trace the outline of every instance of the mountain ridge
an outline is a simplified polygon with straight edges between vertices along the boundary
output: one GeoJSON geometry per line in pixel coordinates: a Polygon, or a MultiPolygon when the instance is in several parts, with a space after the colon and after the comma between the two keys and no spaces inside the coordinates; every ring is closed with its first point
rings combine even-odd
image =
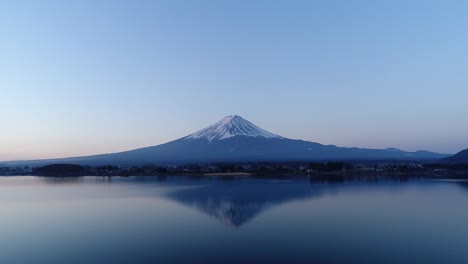
{"type": "Polygon", "coordinates": [[[442,160],[444,163],[457,164],[468,164],[468,149],[465,149],[452,156],[445,158],[442,160]]]}
{"type": "Polygon", "coordinates": [[[18,161],[9,163],[43,165],[55,163],[71,163],[83,165],[132,165],[155,164],[161,165],[197,163],[278,161],[317,160],[325,161],[330,160],[424,160],[447,158],[449,155],[424,151],[408,152],[394,148],[380,149],[353,148],[339,147],[332,145],[323,145],[319,143],[286,138],[263,129],[255,125],[249,121],[237,115],[230,115],[211,125],[187,136],[163,144],[114,153],[79,157],[28,161],[18,161]]]}

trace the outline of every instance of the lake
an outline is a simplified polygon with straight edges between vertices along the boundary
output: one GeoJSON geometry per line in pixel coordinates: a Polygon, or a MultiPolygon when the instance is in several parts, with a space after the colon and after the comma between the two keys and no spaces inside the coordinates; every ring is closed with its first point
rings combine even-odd
{"type": "Polygon", "coordinates": [[[318,180],[305,177],[283,178],[240,178],[236,179],[167,177],[99,177],[53,178],[24,176],[20,177],[0,177],[0,263],[249,263],[257,262],[278,263],[354,263],[358,262],[389,263],[468,263],[468,181],[373,177],[350,179],[318,180]]]}

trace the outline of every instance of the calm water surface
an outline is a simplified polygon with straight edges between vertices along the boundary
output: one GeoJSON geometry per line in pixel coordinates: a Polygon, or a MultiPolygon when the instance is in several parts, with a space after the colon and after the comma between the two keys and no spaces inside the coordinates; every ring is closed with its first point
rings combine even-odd
{"type": "Polygon", "coordinates": [[[145,177],[115,178],[95,177],[66,178],[20,177],[0,177],[0,263],[193,263],[199,262],[236,263],[266,262],[273,263],[353,263],[360,262],[389,263],[468,263],[468,182],[444,180],[392,180],[381,177],[340,182],[325,182],[299,178],[283,180],[273,179],[191,179],[178,177],[160,178],[145,177]]]}

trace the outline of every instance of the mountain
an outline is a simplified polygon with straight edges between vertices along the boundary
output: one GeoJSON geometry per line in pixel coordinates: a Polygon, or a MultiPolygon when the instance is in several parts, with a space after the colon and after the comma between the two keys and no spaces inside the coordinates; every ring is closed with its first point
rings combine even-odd
{"type": "Polygon", "coordinates": [[[246,120],[239,116],[235,115],[233,116],[228,116],[224,118],[216,123],[206,128],[187,136],[182,138],[183,140],[198,139],[205,139],[211,142],[214,140],[220,140],[230,138],[237,136],[244,136],[261,138],[274,139],[272,138],[281,139],[285,139],[278,135],[269,132],[258,127],[252,123],[246,120]]]}
{"type": "Polygon", "coordinates": [[[442,160],[442,161],[446,163],[457,164],[468,164],[468,149],[466,149],[452,156],[446,158],[442,160]]]}
{"type": "Polygon", "coordinates": [[[63,163],[87,165],[102,165],[106,164],[127,165],[157,164],[159,165],[193,163],[231,162],[282,161],[337,160],[406,160],[439,159],[447,157],[448,155],[424,151],[408,152],[393,148],[380,149],[345,148],[332,145],[323,145],[318,143],[286,138],[267,131],[239,116],[234,115],[226,117],[214,124],[192,134],[164,144],[117,153],[81,157],[47,160],[27,161],[20,164],[42,165],[54,163],[63,163]]]}

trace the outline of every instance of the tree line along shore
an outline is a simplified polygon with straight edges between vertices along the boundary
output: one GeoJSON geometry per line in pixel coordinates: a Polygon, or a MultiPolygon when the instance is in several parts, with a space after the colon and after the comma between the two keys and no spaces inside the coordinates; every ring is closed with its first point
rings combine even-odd
{"type": "Polygon", "coordinates": [[[406,162],[292,162],[261,162],[257,163],[238,163],[198,164],[163,166],[150,165],[136,166],[123,166],[109,165],[92,167],[73,164],[53,164],[40,167],[0,167],[0,175],[6,176],[21,175],[54,176],[142,176],[175,175],[220,176],[234,176],[291,175],[330,175],[343,174],[352,175],[371,174],[396,175],[409,174],[426,175],[430,177],[445,176],[468,178],[468,164],[450,164],[406,162]]]}

